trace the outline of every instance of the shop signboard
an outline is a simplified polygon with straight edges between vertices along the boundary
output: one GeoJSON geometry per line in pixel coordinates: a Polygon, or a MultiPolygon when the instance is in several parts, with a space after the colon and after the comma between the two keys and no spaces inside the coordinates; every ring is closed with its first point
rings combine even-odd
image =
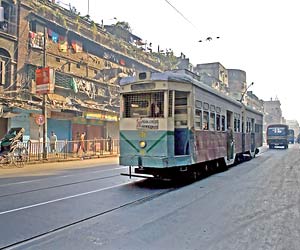
{"type": "Polygon", "coordinates": [[[36,94],[44,94],[53,93],[54,87],[53,81],[54,79],[54,71],[48,67],[44,67],[46,68],[40,68],[36,69],[36,94]]]}

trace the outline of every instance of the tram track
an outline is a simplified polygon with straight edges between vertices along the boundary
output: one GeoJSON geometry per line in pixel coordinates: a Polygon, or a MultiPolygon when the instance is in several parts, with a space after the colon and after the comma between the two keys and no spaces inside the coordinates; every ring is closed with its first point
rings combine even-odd
{"type": "MultiPolygon", "coordinates": [[[[98,213],[73,221],[46,231],[18,241],[8,244],[4,246],[0,246],[0,249],[14,249],[21,248],[26,246],[26,244],[30,244],[30,243],[43,238],[51,236],[51,235],[73,227],[82,224],[80,223],[85,223],[93,219],[98,218],[109,213],[116,211],[135,205],[153,200],[161,196],[176,190],[180,188],[181,187],[171,187],[164,190],[147,195],[144,196],[127,202],[98,213]]],[[[140,180],[137,181],[123,184],[119,185],[115,185],[118,186],[132,184],[136,184],[142,181],[140,180]]]]}
{"type": "Polygon", "coordinates": [[[115,175],[111,175],[102,177],[93,178],[86,180],[82,181],[78,181],[62,184],[49,187],[46,187],[33,189],[26,191],[19,192],[8,194],[0,195],[0,198],[13,196],[17,195],[26,194],[34,192],[48,190],[56,188],[65,187],[73,185],[81,184],[82,183],[86,183],[98,180],[102,180],[121,176],[118,174],[113,174],[115,175]]]}

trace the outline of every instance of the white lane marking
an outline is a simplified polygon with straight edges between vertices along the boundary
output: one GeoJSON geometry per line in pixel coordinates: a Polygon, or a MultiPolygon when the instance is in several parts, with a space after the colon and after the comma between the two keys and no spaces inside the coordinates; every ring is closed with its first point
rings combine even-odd
{"type": "Polygon", "coordinates": [[[44,205],[61,201],[74,198],[99,192],[111,189],[129,184],[131,181],[124,183],[115,185],[110,187],[103,188],[91,191],[78,194],[61,198],[48,201],[35,204],[18,208],[1,212],[0,211],[0,215],[6,214],[18,211],[27,209],[44,205]]]}
{"type": "MultiPolygon", "coordinates": [[[[59,178],[64,178],[74,176],[82,175],[86,174],[90,174],[102,172],[107,172],[121,169],[128,168],[126,167],[120,167],[116,168],[103,170],[94,171],[90,172],[80,173],[67,175],[57,176],[52,176],[49,178],[37,179],[28,181],[24,181],[12,183],[9,183],[0,185],[0,187],[3,187],[15,185],[24,184],[36,182],[43,181],[48,179],[59,178]]],[[[7,177],[10,178],[15,178],[13,177],[7,177]]]]}

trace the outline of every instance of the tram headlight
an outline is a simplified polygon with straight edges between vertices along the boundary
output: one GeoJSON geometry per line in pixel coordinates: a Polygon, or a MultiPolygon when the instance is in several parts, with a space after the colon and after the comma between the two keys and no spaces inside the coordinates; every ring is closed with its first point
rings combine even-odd
{"type": "Polygon", "coordinates": [[[139,141],[139,147],[143,149],[143,147],[144,149],[147,145],[146,141],[139,141]]]}

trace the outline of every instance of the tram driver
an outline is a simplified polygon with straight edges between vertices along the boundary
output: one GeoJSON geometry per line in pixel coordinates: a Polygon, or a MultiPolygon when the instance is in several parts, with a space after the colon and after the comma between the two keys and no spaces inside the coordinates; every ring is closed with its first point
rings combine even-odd
{"type": "Polygon", "coordinates": [[[156,101],[155,101],[151,103],[150,110],[150,117],[159,117],[160,111],[160,109],[156,101]]]}

